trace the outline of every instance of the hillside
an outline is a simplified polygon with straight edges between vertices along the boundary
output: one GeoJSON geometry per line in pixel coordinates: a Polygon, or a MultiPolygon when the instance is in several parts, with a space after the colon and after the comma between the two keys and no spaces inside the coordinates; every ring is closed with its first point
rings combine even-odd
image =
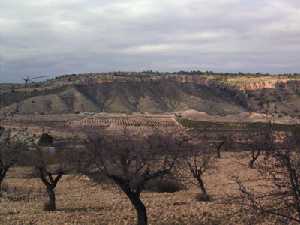
{"type": "Polygon", "coordinates": [[[111,74],[87,74],[62,76],[55,79],[26,86],[20,84],[0,85],[1,103],[0,101],[1,112],[10,112],[24,114],[38,113],[43,114],[52,114],[86,112],[97,112],[120,113],[142,112],[157,113],[185,111],[191,109],[213,115],[223,115],[236,114],[244,112],[264,112],[271,106],[281,115],[300,116],[300,75],[291,76],[279,75],[269,76],[265,75],[213,74],[159,74],[125,73],[111,74]]]}

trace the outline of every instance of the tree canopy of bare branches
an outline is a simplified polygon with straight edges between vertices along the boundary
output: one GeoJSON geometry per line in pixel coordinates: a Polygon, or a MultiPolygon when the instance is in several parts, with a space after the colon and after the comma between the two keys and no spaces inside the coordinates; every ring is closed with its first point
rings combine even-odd
{"type": "MultiPolygon", "coordinates": [[[[238,184],[245,201],[249,209],[258,214],[268,217],[272,217],[276,220],[278,224],[300,224],[300,163],[299,134],[299,129],[290,129],[283,141],[277,141],[272,137],[265,141],[264,147],[269,150],[257,165],[257,169],[263,177],[265,181],[271,183],[268,193],[262,193],[256,194],[248,190],[245,185],[239,181],[238,184]]],[[[274,135],[274,131],[270,130],[270,135],[274,135]]]]}
{"type": "Polygon", "coordinates": [[[12,136],[10,131],[2,129],[0,133],[0,195],[1,193],[1,189],[2,183],[8,171],[11,167],[15,165],[22,156],[22,153],[26,150],[26,146],[24,142],[20,140],[16,137],[12,136]]]}
{"type": "Polygon", "coordinates": [[[174,166],[178,157],[179,153],[184,147],[184,140],[181,139],[171,134],[156,132],[146,136],[135,135],[131,135],[124,130],[122,135],[107,136],[95,133],[90,133],[86,146],[91,158],[89,165],[94,165],[88,169],[97,171],[100,174],[104,174],[114,182],[126,195],[136,210],[137,214],[137,225],[144,225],[148,224],[147,219],[147,212],[144,204],[141,199],[141,193],[144,189],[147,182],[153,179],[169,174],[174,166]]]}
{"type": "Polygon", "coordinates": [[[35,143],[31,143],[31,150],[28,159],[33,168],[33,170],[38,176],[44,185],[45,185],[49,200],[47,204],[45,204],[45,210],[50,211],[56,211],[56,200],[55,189],[58,183],[69,168],[67,157],[68,152],[63,149],[58,149],[51,147],[53,146],[48,146],[44,143],[42,143],[41,138],[45,138],[46,135],[42,135],[40,139],[35,143]]]}
{"type": "Polygon", "coordinates": [[[197,181],[197,184],[201,191],[201,198],[199,198],[203,201],[209,201],[210,197],[207,191],[203,177],[206,171],[212,167],[216,158],[213,151],[210,150],[208,146],[199,146],[198,148],[194,148],[192,145],[189,150],[186,158],[186,162],[189,169],[193,178],[197,181]]]}

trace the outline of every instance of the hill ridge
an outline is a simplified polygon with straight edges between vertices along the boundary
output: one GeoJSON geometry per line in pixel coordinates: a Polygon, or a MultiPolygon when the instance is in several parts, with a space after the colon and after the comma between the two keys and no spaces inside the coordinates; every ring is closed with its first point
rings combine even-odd
{"type": "Polygon", "coordinates": [[[0,112],[6,112],[26,114],[36,113],[41,114],[88,112],[127,113],[138,112],[145,112],[156,113],[182,111],[192,109],[205,112],[212,115],[222,115],[235,114],[243,112],[265,112],[271,103],[277,109],[279,113],[285,115],[298,116],[300,109],[300,75],[276,75],[272,76],[251,74],[246,75],[228,74],[158,74],[152,75],[140,73],[106,73],[104,74],[89,74],[69,75],[46,81],[25,86],[20,84],[10,85],[0,85],[0,112]]]}

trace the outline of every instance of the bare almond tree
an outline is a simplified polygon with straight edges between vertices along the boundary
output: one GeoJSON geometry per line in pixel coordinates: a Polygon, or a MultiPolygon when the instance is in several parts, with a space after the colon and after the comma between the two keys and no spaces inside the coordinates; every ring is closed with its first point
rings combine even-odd
{"type": "Polygon", "coordinates": [[[267,154],[268,156],[269,152],[272,152],[275,147],[275,131],[272,125],[273,124],[268,123],[266,126],[261,128],[261,129],[254,132],[249,131],[249,142],[247,143],[247,147],[250,152],[250,159],[248,164],[249,168],[253,169],[255,166],[255,164],[259,157],[267,154]]]}
{"type": "Polygon", "coordinates": [[[0,196],[2,192],[2,184],[5,177],[10,168],[16,164],[22,155],[22,153],[26,150],[26,146],[25,143],[20,140],[19,140],[12,136],[9,130],[6,130],[2,129],[0,133],[0,196]]]}
{"type": "Polygon", "coordinates": [[[299,133],[299,129],[290,129],[288,132],[283,142],[275,141],[266,147],[273,150],[267,153],[257,165],[257,169],[265,180],[267,192],[263,193],[254,193],[247,188],[242,182],[238,181],[238,184],[243,197],[243,204],[250,210],[258,215],[262,215],[266,217],[275,219],[278,224],[300,224],[300,164],[299,133]],[[267,183],[272,183],[268,185],[267,183]]]}
{"type": "Polygon", "coordinates": [[[231,138],[229,136],[221,135],[222,136],[218,137],[218,140],[216,140],[211,144],[213,145],[215,149],[217,154],[217,158],[221,159],[221,154],[222,150],[227,150],[227,149],[230,145],[232,142],[231,138]]]}
{"type": "Polygon", "coordinates": [[[205,186],[204,176],[207,171],[212,168],[216,159],[216,156],[214,151],[215,147],[216,146],[210,144],[208,139],[204,139],[198,140],[198,139],[197,135],[193,134],[192,133],[193,138],[189,139],[189,143],[188,148],[185,155],[185,162],[188,167],[190,173],[195,181],[201,192],[198,199],[202,201],[209,201],[210,197],[207,191],[206,184],[205,186]]]}
{"type": "Polygon", "coordinates": [[[59,182],[63,176],[66,172],[67,168],[66,163],[66,152],[60,149],[58,150],[50,146],[44,146],[39,139],[38,144],[32,144],[31,149],[30,155],[29,155],[34,171],[38,176],[46,188],[49,200],[45,205],[45,210],[50,211],[56,211],[56,197],[55,190],[59,182]]]}
{"type": "Polygon", "coordinates": [[[201,191],[201,198],[199,198],[203,201],[208,201],[210,200],[210,196],[208,194],[203,177],[205,173],[210,167],[212,163],[213,157],[211,153],[200,151],[202,152],[194,152],[193,154],[187,161],[188,166],[191,173],[194,179],[196,180],[199,187],[201,191]]]}
{"type": "Polygon", "coordinates": [[[161,177],[170,173],[176,162],[179,149],[183,147],[183,142],[173,135],[154,132],[153,134],[147,136],[131,135],[126,131],[119,135],[109,136],[96,134],[98,133],[89,134],[89,138],[86,145],[92,159],[89,163],[89,165],[92,160],[94,168],[98,174],[103,174],[112,180],[126,195],[134,207],[137,213],[137,225],[147,225],[148,223],[146,207],[141,199],[141,193],[144,189],[147,182],[153,179],[161,177]]]}

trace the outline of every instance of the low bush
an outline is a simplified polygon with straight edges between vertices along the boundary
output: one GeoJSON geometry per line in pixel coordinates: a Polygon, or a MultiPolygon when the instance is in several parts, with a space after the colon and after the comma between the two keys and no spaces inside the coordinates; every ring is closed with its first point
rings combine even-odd
{"type": "Polygon", "coordinates": [[[184,185],[175,178],[173,177],[163,177],[165,178],[160,178],[149,181],[146,185],[145,190],[153,192],[164,193],[172,193],[180,191],[185,189],[184,185]]]}
{"type": "Polygon", "coordinates": [[[89,179],[93,182],[97,184],[111,184],[113,183],[111,179],[110,179],[106,176],[103,174],[101,174],[97,172],[92,172],[87,174],[86,174],[89,179]]]}
{"type": "Polygon", "coordinates": [[[202,202],[208,202],[212,200],[210,196],[209,195],[205,195],[201,193],[196,195],[196,200],[202,202]]]}
{"type": "Polygon", "coordinates": [[[33,194],[32,190],[31,190],[27,188],[20,187],[10,186],[6,183],[4,182],[1,189],[2,191],[2,197],[4,197],[10,200],[11,201],[29,201],[33,194]]]}

